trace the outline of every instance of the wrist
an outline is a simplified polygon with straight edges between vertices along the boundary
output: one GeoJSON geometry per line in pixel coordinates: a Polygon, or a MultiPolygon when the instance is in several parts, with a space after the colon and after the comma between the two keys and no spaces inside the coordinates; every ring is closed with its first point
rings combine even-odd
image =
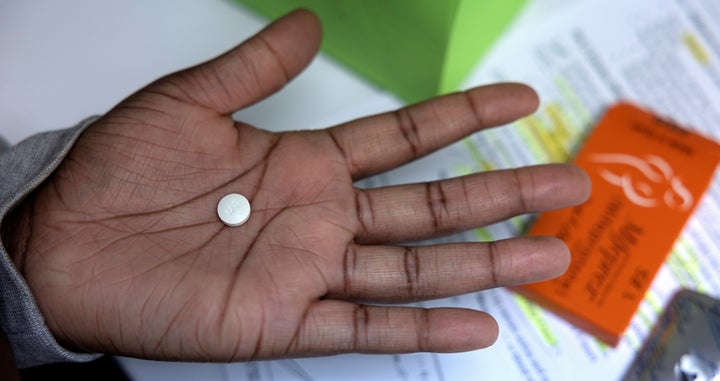
{"type": "Polygon", "coordinates": [[[5,217],[0,225],[0,237],[7,253],[19,272],[23,273],[29,240],[32,232],[31,225],[33,195],[31,194],[13,208],[5,217]]]}

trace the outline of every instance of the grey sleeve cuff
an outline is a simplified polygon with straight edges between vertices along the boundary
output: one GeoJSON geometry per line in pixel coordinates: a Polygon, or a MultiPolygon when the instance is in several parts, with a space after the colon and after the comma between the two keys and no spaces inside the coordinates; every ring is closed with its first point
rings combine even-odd
{"type": "MultiPolygon", "coordinates": [[[[11,344],[18,368],[24,368],[53,362],[76,361],[89,361],[98,358],[99,354],[76,353],[69,351],[58,344],[48,328],[33,296],[23,278],[18,272],[5,249],[4,245],[0,242],[0,328],[7,336],[11,344]]],[[[72,128],[35,135],[0,153],[0,173],[2,177],[0,184],[0,224],[2,224],[9,211],[48,177],[60,164],[79,136],[98,117],[91,117],[72,128]]]]}

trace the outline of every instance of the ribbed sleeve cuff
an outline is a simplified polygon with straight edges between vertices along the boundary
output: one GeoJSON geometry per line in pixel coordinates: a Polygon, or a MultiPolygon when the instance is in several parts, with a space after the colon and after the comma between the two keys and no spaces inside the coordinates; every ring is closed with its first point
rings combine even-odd
{"type": "MultiPolygon", "coordinates": [[[[55,362],[78,361],[89,361],[98,358],[99,354],[76,353],[69,351],[58,344],[48,328],[34,298],[25,281],[18,272],[5,249],[4,245],[0,241],[0,327],[10,341],[18,367],[23,368],[55,362]]],[[[34,135],[0,153],[0,173],[2,177],[0,184],[0,224],[4,223],[7,215],[21,200],[36,188],[58,167],[82,132],[98,118],[93,117],[85,120],[73,128],[34,135]]]]}

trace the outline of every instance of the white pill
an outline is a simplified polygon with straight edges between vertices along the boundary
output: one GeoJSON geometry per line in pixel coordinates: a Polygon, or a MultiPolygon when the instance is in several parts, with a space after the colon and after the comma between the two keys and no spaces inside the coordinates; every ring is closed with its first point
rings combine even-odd
{"type": "Polygon", "coordinates": [[[249,219],[251,212],[250,204],[247,198],[240,194],[233,193],[225,196],[218,202],[217,211],[218,215],[222,222],[229,226],[238,226],[244,224],[249,219]]]}

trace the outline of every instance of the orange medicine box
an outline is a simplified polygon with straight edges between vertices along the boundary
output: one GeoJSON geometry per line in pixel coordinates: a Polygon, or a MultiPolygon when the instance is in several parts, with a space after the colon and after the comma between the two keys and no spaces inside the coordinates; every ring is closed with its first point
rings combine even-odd
{"type": "Polygon", "coordinates": [[[617,345],[658,270],[665,260],[680,232],[710,183],[720,156],[720,146],[712,141],[676,126],[630,104],[621,103],[612,107],[597,125],[576,157],[575,163],[587,172],[594,187],[589,200],[580,206],[541,214],[528,233],[532,235],[554,235],[565,241],[571,252],[571,263],[565,274],[557,279],[513,288],[518,292],[540,303],[575,325],[613,346],[617,345]]]}

